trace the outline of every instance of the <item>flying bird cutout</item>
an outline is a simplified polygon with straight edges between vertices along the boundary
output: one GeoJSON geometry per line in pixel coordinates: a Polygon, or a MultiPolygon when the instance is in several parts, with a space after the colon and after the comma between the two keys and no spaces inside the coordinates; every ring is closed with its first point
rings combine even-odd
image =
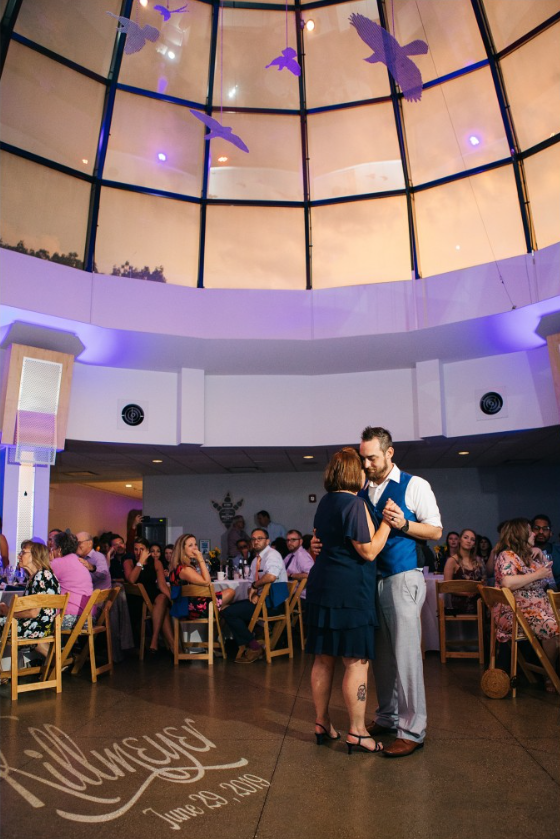
{"type": "Polygon", "coordinates": [[[182,13],[188,11],[188,4],[176,9],[171,10],[170,9],[158,4],[153,7],[155,11],[159,12],[162,16],[165,23],[170,19],[172,14],[178,13],[182,13]]]}
{"type": "Polygon", "coordinates": [[[301,76],[301,68],[296,58],[297,53],[292,47],[288,47],[283,50],[281,55],[277,57],[268,65],[266,65],[266,69],[275,66],[277,67],[279,71],[285,68],[287,69],[296,76],[301,76]]]}
{"type": "Polygon", "coordinates": [[[136,53],[142,50],[147,41],[155,42],[159,39],[160,33],[158,29],[152,26],[147,24],[142,27],[134,21],[124,16],[118,16],[108,11],[107,14],[118,20],[118,33],[124,32],[126,37],[124,52],[128,55],[136,53]]]}
{"type": "Polygon", "coordinates": [[[361,39],[373,50],[373,54],[364,60],[369,63],[382,63],[386,65],[393,78],[400,86],[406,101],[419,101],[422,96],[422,79],[420,71],[408,56],[427,54],[428,46],[423,40],[415,40],[406,45],[402,46],[397,41],[387,30],[363,15],[353,13],[348,20],[356,30],[361,39]]]}
{"type": "Polygon", "coordinates": [[[189,109],[192,115],[202,122],[210,129],[210,133],[206,134],[205,140],[210,140],[214,138],[220,138],[226,140],[245,152],[249,152],[249,149],[238,135],[234,134],[232,128],[224,126],[217,120],[202,112],[193,109],[189,109]]]}

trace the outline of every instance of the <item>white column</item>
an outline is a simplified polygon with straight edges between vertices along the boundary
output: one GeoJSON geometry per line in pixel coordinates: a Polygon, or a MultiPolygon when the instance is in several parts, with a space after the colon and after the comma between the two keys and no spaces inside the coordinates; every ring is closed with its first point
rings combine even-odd
{"type": "Polygon", "coordinates": [[[48,530],[50,475],[50,468],[46,466],[37,466],[13,464],[8,462],[8,448],[4,447],[0,452],[0,472],[2,479],[1,507],[2,511],[2,531],[9,544],[10,565],[15,565],[22,539],[38,538],[46,543],[48,530]]]}

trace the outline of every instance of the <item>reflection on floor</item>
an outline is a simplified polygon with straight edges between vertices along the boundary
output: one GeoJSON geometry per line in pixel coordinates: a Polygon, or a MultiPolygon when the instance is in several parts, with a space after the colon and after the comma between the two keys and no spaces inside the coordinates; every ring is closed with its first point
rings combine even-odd
{"type": "MultiPolygon", "coordinates": [[[[121,835],[125,837],[182,836],[192,839],[302,839],[367,839],[371,837],[445,839],[479,837],[549,839],[558,836],[559,734],[560,699],[536,688],[522,687],[516,700],[489,700],[479,691],[480,670],[475,662],[459,661],[442,666],[435,654],[428,654],[425,664],[430,724],[426,748],[402,760],[388,760],[378,755],[347,754],[343,742],[316,747],[313,737],[313,714],[309,685],[309,659],[297,653],[295,660],[276,659],[271,667],[261,662],[246,667],[218,660],[212,669],[201,663],[188,663],[174,669],[166,656],[141,663],[131,657],[93,687],[86,677],[65,675],[63,694],[28,694],[11,704],[7,687],[0,688],[2,763],[0,767],[3,839],[51,835],[59,839],[121,835]]],[[[338,680],[333,700],[334,723],[345,733],[346,720],[338,680]]],[[[367,706],[373,711],[375,700],[372,684],[367,706]]]]}

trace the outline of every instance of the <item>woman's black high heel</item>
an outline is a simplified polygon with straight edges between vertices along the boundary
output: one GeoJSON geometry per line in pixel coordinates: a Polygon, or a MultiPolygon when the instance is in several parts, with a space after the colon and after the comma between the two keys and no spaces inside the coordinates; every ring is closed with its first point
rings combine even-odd
{"type": "Polygon", "coordinates": [[[331,736],[329,730],[316,721],[315,725],[324,731],[320,733],[315,732],[316,739],[317,745],[322,745],[325,738],[325,736],[328,740],[335,741],[339,740],[341,736],[339,732],[336,732],[336,736],[331,736]]]}
{"type": "Polygon", "coordinates": [[[384,747],[382,743],[378,741],[376,743],[375,749],[369,749],[361,745],[362,740],[370,739],[375,742],[373,737],[370,735],[359,735],[349,732],[348,735],[356,738],[359,742],[355,744],[346,741],[349,756],[351,754],[353,749],[354,749],[373,754],[377,752],[382,752],[384,747]]]}

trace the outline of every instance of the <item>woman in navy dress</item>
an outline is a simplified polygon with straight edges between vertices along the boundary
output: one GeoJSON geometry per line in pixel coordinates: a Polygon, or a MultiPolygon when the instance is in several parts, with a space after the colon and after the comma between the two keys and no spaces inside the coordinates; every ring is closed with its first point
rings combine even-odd
{"type": "Polygon", "coordinates": [[[374,634],[377,623],[375,606],[376,586],[376,557],[385,544],[391,528],[382,520],[376,531],[364,500],[356,495],[366,481],[360,458],[353,448],[345,448],[334,455],[325,472],[324,484],[327,494],[320,501],[315,518],[314,527],[323,547],[310,573],[306,590],[307,636],[306,651],[315,655],[311,678],[311,684],[316,713],[315,734],[319,745],[324,739],[337,740],[341,737],[331,724],[329,706],[336,658],[341,657],[345,668],[342,688],[349,719],[347,743],[349,753],[355,748],[370,752],[381,751],[382,745],[369,736],[365,725],[368,661],[374,657],[374,634]]]}

